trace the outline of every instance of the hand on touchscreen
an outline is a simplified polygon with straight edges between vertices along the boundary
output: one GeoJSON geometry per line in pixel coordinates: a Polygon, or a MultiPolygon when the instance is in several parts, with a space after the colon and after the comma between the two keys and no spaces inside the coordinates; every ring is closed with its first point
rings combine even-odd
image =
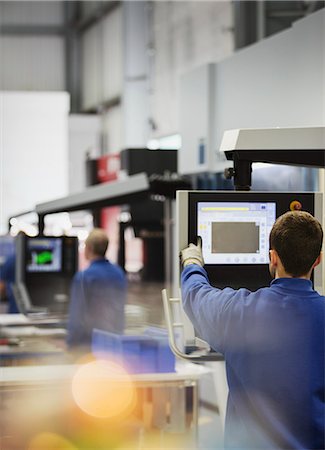
{"type": "Polygon", "coordinates": [[[190,243],[189,246],[182,250],[180,253],[181,262],[183,267],[185,267],[190,264],[196,264],[202,266],[204,266],[204,261],[202,251],[202,239],[199,235],[197,238],[197,244],[190,243]]]}

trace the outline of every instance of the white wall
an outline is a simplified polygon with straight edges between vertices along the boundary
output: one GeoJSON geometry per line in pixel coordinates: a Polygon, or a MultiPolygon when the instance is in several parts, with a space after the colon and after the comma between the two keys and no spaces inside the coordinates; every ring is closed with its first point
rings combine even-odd
{"type": "MultiPolygon", "coordinates": [[[[198,66],[208,62],[216,62],[232,54],[234,50],[233,33],[232,29],[233,25],[232,2],[226,1],[187,1],[175,2],[171,1],[153,2],[154,8],[152,37],[154,50],[154,67],[151,96],[151,115],[158,129],[152,131],[152,137],[156,137],[178,133],[180,128],[179,113],[180,79],[182,74],[198,66]]],[[[195,111],[191,111],[194,116],[195,111]]]]}
{"type": "Polygon", "coordinates": [[[0,37],[0,63],[1,67],[0,76],[0,85],[2,90],[49,91],[59,91],[65,89],[65,70],[64,41],[62,37],[42,36],[34,36],[16,37],[9,36],[5,37],[0,37]]]}
{"type": "Polygon", "coordinates": [[[230,128],[261,127],[275,127],[318,126],[325,125],[325,73],[324,69],[325,47],[325,10],[321,10],[294,24],[292,28],[239,52],[231,58],[216,65],[215,101],[216,105],[215,127],[216,131],[215,139],[217,147],[221,140],[223,131],[230,128]]]}
{"type": "MultiPolygon", "coordinates": [[[[65,56],[64,37],[52,35],[10,35],[0,35],[0,89],[5,90],[51,91],[65,89],[65,56]]],[[[62,26],[64,18],[63,2],[55,1],[37,2],[11,1],[0,2],[0,20],[3,27],[36,26],[62,26]]]]}
{"type": "Polygon", "coordinates": [[[123,82],[123,45],[122,12],[122,8],[118,8],[102,19],[102,29],[103,49],[102,53],[103,87],[103,100],[109,100],[117,97],[122,94],[123,82]]]}
{"type": "Polygon", "coordinates": [[[117,8],[102,19],[83,34],[82,39],[82,108],[86,110],[96,107],[99,104],[110,100],[121,95],[123,82],[122,53],[123,49],[122,20],[122,13],[121,8],[117,8]]]}
{"type": "Polygon", "coordinates": [[[69,116],[68,160],[68,164],[69,194],[79,192],[86,188],[86,168],[85,164],[87,152],[93,159],[100,155],[101,143],[101,131],[102,121],[101,117],[96,115],[73,114],[69,116]]]}
{"type": "Polygon", "coordinates": [[[102,97],[102,83],[100,59],[101,52],[100,49],[100,42],[99,25],[92,27],[83,33],[81,40],[82,56],[81,60],[82,64],[81,88],[82,90],[82,108],[86,110],[95,106],[98,105],[102,97]]]}
{"type": "Polygon", "coordinates": [[[120,104],[111,108],[105,113],[102,116],[102,130],[104,137],[104,153],[118,153],[124,148],[123,129],[123,121],[122,108],[120,104]]]}
{"type": "Polygon", "coordinates": [[[203,76],[199,86],[194,87],[193,83],[198,81],[198,75],[208,66],[196,70],[184,76],[181,112],[181,127],[183,147],[179,154],[179,168],[182,173],[193,173],[203,171],[221,171],[225,167],[220,158],[219,148],[224,130],[236,128],[325,126],[325,10],[321,10],[294,24],[292,28],[271,37],[238,52],[229,58],[211,66],[213,72],[208,82],[203,76]],[[198,166],[197,159],[199,144],[202,137],[208,144],[208,158],[203,166],[198,166]],[[193,89],[200,90],[204,96],[200,103],[195,101],[195,96],[191,93],[193,89]],[[197,118],[206,115],[204,125],[197,118]]]}
{"type": "Polygon", "coordinates": [[[0,156],[1,166],[0,177],[1,197],[0,220],[0,233],[7,232],[7,221],[9,216],[34,208],[37,203],[67,195],[68,189],[68,128],[69,96],[66,92],[54,93],[0,92],[0,156]]]}

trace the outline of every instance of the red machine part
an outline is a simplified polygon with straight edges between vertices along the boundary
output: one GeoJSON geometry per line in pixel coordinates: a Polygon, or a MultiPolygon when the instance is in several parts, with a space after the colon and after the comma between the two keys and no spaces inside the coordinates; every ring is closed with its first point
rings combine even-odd
{"type": "Polygon", "coordinates": [[[97,176],[99,183],[102,183],[114,181],[118,179],[118,174],[120,170],[120,154],[108,154],[97,159],[97,176]]]}

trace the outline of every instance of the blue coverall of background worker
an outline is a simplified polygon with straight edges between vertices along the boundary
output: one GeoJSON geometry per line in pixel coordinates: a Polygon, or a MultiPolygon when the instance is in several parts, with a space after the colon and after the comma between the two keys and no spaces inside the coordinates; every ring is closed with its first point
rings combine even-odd
{"type": "Polygon", "coordinates": [[[13,293],[12,286],[15,282],[15,269],[16,259],[15,255],[10,255],[4,264],[1,268],[0,273],[0,280],[5,284],[6,297],[8,301],[8,313],[11,314],[19,313],[15,298],[13,293]]]}
{"type": "Polygon", "coordinates": [[[270,237],[270,271],[275,278],[270,286],[252,292],[244,288],[237,290],[231,288],[219,289],[211,286],[205,269],[200,245],[191,245],[181,253],[184,269],[181,276],[182,295],[184,308],[199,336],[206,340],[213,349],[224,354],[229,391],[225,427],[225,449],[325,449],[325,414],[324,394],[325,372],[324,363],[325,357],[324,338],[325,316],[325,297],[318,294],[313,288],[310,279],[311,271],[320,261],[320,254],[323,236],[320,224],[307,213],[296,212],[283,215],[275,222],[270,237]],[[304,260],[309,252],[305,246],[312,241],[315,252],[310,257],[308,276],[294,276],[285,272],[285,256],[282,263],[279,255],[291,248],[293,266],[304,260]],[[295,237],[295,231],[300,236],[299,243],[295,237]],[[284,234],[287,226],[291,233],[284,234]]]}
{"type": "Polygon", "coordinates": [[[86,350],[91,350],[92,330],[95,328],[115,333],[122,334],[124,330],[124,309],[126,298],[126,289],[127,285],[125,273],[121,268],[107,260],[104,256],[108,245],[108,241],[103,230],[95,229],[90,234],[86,241],[85,253],[86,258],[90,260],[90,265],[86,270],[77,272],[74,277],[72,282],[68,324],[67,331],[67,343],[69,347],[82,347],[86,350]]]}

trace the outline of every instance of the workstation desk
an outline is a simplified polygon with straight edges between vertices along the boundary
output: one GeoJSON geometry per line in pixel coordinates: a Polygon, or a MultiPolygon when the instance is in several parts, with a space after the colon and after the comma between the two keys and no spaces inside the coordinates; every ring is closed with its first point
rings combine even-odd
{"type": "MultiPolygon", "coordinates": [[[[180,448],[196,448],[197,442],[198,420],[198,398],[199,380],[211,372],[206,368],[196,364],[178,362],[174,373],[148,373],[131,375],[137,394],[137,405],[132,417],[128,417],[123,424],[127,436],[131,426],[134,433],[133,438],[136,445],[130,448],[147,449],[148,441],[154,436],[159,436],[159,444],[155,443],[157,449],[180,448]]],[[[13,410],[13,417],[19,408],[28,408],[29,394],[34,398],[55,398],[55,408],[56,416],[52,414],[50,408],[46,408],[42,418],[44,421],[44,415],[49,414],[51,427],[46,429],[47,432],[63,434],[61,422],[66,415],[65,422],[71,420],[72,409],[77,409],[76,404],[67,406],[67,397],[70,403],[74,403],[71,391],[72,381],[80,365],[72,364],[63,365],[12,367],[5,367],[0,369],[0,381],[1,403],[8,411],[13,410]],[[61,399],[60,408],[58,408],[58,400],[61,399]],[[60,417],[58,422],[54,417],[60,417]]],[[[89,429],[96,428],[98,424],[95,419],[88,417],[89,429]]],[[[9,425],[6,434],[8,442],[15,438],[9,425]]],[[[107,421],[107,443],[111,437],[111,423],[107,421]]],[[[74,442],[76,435],[71,434],[65,437],[74,442]]],[[[74,422],[80,416],[80,412],[74,411],[74,422]]],[[[81,421],[83,425],[76,427],[79,431],[85,424],[85,416],[81,421]]],[[[40,422],[35,426],[35,430],[41,426],[40,422]]],[[[54,405],[53,399],[49,402],[54,405]]],[[[101,419],[103,425],[106,421],[101,419]]]]}
{"type": "Polygon", "coordinates": [[[41,317],[31,318],[21,314],[2,314],[0,317],[0,367],[8,366],[64,363],[67,359],[64,347],[64,343],[66,332],[61,319],[41,317]]]}
{"type": "MultiPolygon", "coordinates": [[[[41,423],[47,415],[51,424],[61,421],[73,408],[78,410],[71,396],[71,385],[73,377],[80,365],[76,363],[76,358],[64,350],[64,334],[56,321],[35,320],[21,315],[14,317],[0,316],[0,336],[21,340],[19,345],[0,346],[0,382],[1,410],[6,410],[6,415],[0,414],[4,418],[11,410],[14,423],[17,412],[29,409],[38,411],[39,407],[34,408],[27,406],[30,402],[34,404],[37,399],[42,403],[42,398],[52,398],[50,405],[43,413],[37,422],[37,413],[30,429],[41,427],[41,423]],[[60,420],[56,420],[55,415],[60,409],[60,420]],[[23,336],[26,330],[31,332],[31,336],[23,336]],[[70,405],[67,404],[64,398],[69,398],[70,405]],[[54,403],[56,406],[52,414],[51,410],[54,403]]],[[[165,373],[144,373],[131,375],[137,394],[137,402],[136,411],[126,425],[126,436],[131,426],[135,433],[136,449],[145,449],[153,434],[159,437],[159,445],[155,442],[158,449],[179,448],[195,448],[197,440],[199,396],[199,380],[211,371],[204,366],[177,361],[175,372],[165,373]]],[[[20,448],[27,443],[21,441],[14,428],[1,423],[2,430],[6,431],[8,448],[20,448]],[[11,439],[18,442],[16,447],[10,446],[11,439]]],[[[95,420],[91,419],[90,430],[95,420]]],[[[21,431],[19,435],[23,436],[25,431],[21,431]]],[[[24,418],[20,423],[26,422],[24,418]]]]}
{"type": "Polygon", "coordinates": [[[66,323],[66,319],[63,317],[56,317],[48,315],[40,314],[33,314],[29,316],[22,314],[16,313],[18,314],[0,314],[0,332],[3,327],[24,326],[32,326],[30,325],[39,326],[46,326],[55,328],[62,325],[66,323]]]}

